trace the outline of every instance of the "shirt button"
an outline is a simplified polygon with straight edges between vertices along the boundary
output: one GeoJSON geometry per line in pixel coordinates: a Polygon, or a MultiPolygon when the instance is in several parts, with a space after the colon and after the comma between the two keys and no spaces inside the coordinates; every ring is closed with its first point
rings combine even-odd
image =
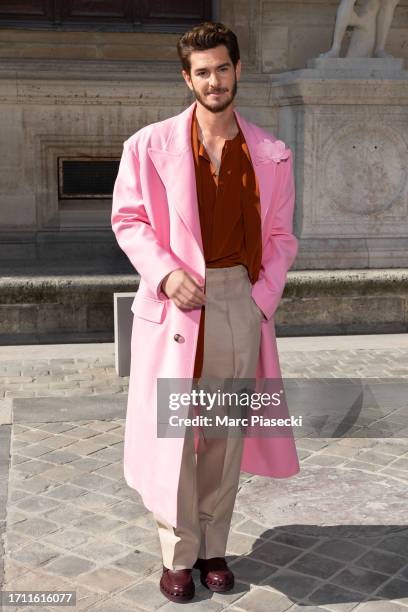
{"type": "Polygon", "coordinates": [[[180,334],[175,334],[174,336],[174,340],[180,343],[184,343],[185,341],[184,337],[180,334]]]}

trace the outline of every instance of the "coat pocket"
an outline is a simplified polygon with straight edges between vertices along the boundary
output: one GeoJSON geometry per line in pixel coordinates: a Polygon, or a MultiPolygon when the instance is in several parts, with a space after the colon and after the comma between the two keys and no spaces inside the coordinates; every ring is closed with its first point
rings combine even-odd
{"type": "Polygon", "coordinates": [[[251,295],[250,299],[253,309],[255,309],[256,313],[258,317],[261,321],[264,321],[265,319],[264,315],[262,311],[255,301],[251,295]]]}
{"type": "Polygon", "coordinates": [[[131,310],[135,316],[148,320],[153,322],[160,323],[164,320],[165,310],[165,302],[160,300],[143,296],[136,295],[133,302],[131,306],[131,310]]]}

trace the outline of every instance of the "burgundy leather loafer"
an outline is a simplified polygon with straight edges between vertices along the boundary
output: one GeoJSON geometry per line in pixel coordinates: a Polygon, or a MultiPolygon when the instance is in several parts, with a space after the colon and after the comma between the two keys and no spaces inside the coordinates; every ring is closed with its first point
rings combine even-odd
{"type": "Polygon", "coordinates": [[[234,585],[234,575],[228,567],[225,558],[221,557],[216,557],[208,559],[200,559],[199,557],[193,567],[200,570],[200,579],[202,584],[207,588],[215,592],[225,592],[231,590],[234,585]]]}
{"type": "Polygon", "coordinates": [[[171,570],[163,566],[163,572],[160,581],[160,590],[170,601],[178,603],[184,603],[191,600],[194,596],[195,592],[195,586],[192,577],[192,569],[171,570]]]}

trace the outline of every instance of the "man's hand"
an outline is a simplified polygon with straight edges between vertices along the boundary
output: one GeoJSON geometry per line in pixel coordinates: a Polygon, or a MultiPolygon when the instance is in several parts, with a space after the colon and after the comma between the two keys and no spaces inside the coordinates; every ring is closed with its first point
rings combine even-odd
{"type": "Polygon", "coordinates": [[[205,294],[194,277],[190,274],[180,268],[168,274],[164,279],[161,285],[162,290],[179,308],[184,309],[200,308],[201,306],[205,304],[205,294]]]}

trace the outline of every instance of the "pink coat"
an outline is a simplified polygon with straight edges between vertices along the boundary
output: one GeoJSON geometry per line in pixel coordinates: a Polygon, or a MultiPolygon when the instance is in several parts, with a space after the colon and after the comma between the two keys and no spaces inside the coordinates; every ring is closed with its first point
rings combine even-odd
{"type": "MultiPolygon", "coordinates": [[[[112,227],[119,245],[141,276],[140,285],[132,305],[134,315],[131,344],[131,365],[124,445],[124,474],[127,484],[141,494],[145,506],[175,526],[177,521],[177,491],[183,443],[183,438],[158,438],[156,426],[156,378],[192,378],[194,366],[201,309],[181,310],[160,290],[161,281],[170,272],[180,267],[193,274],[199,281],[204,282],[205,269],[196,191],[195,173],[190,134],[194,103],[174,117],[144,127],[126,140],[113,194],[112,227]],[[174,340],[175,334],[181,334],[186,341],[180,343],[174,340]]],[[[263,252],[260,276],[252,288],[252,296],[267,318],[262,324],[261,344],[256,377],[276,378],[281,376],[277,349],[273,316],[281,298],[287,273],[297,253],[297,240],[291,232],[295,194],[291,151],[271,134],[243,118],[238,111],[233,111],[245,137],[259,184],[260,194],[263,252]]],[[[288,477],[300,472],[295,443],[291,431],[283,437],[245,437],[241,470],[254,474],[279,478],[288,477]]]]}

